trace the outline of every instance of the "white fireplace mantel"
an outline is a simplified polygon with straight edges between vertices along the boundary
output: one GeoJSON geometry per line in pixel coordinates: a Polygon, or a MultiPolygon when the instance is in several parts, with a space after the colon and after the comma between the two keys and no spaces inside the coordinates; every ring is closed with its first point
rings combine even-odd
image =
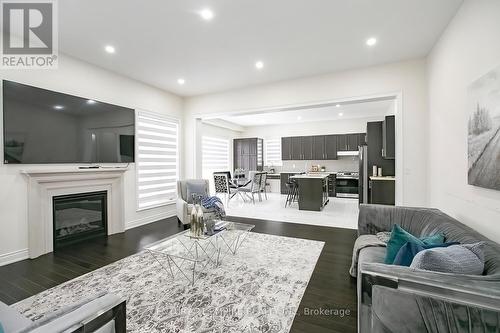
{"type": "Polygon", "coordinates": [[[20,171],[28,178],[28,249],[30,259],[53,251],[53,213],[52,208],[54,196],[102,191],[107,191],[108,234],[123,233],[125,229],[124,214],[124,194],[123,175],[127,168],[113,168],[81,169],[73,168],[62,168],[50,170],[24,170],[20,171]]]}

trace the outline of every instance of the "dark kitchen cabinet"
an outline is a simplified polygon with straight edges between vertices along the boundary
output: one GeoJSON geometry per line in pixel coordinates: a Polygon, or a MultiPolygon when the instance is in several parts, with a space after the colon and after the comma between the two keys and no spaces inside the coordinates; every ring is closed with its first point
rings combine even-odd
{"type": "Polygon", "coordinates": [[[326,160],[326,153],[325,140],[326,140],[325,136],[314,136],[313,139],[313,159],[316,160],[326,160]]]}
{"type": "Polygon", "coordinates": [[[311,136],[291,137],[285,137],[281,139],[282,156],[282,160],[334,160],[338,158],[338,151],[358,151],[359,145],[365,144],[365,133],[354,133],[356,134],[330,135],[311,136]]]}
{"type": "Polygon", "coordinates": [[[383,144],[382,140],[383,124],[382,120],[377,122],[367,122],[367,140],[368,152],[367,150],[368,171],[371,175],[371,171],[374,165],[378,167],[382,168],[383,175],[395,175],[395,160],[386,159],[382,157],[383,144]]]}
{"type": "Polygon", "coordinates": [[[313,137],[311,136],[303,136],[305,137],[300,137],[301,139],[301,160],[312,160],[313,158],[313,137]]]}
{"type": "Polygon", "coordinates": [[[355,134],[351,134],[337,135],[337,150],[340,151],[358,151],[360,143],[360,135],[362,134],[356,133],[355,134]]]}
{"type": "Polygon", "coordinates": [[[355,133],[357,134],[347,134],[347,150],[350,151],[358,151],[359,147],[359,134],[355,133]]]}
{"type": "Polygon", "coordinates": [[[292,137],[291,140],[291,160],[301,160],[302,158],[302,138],[300,137],[292,137]]]}
{"type": "Polygon", "coordinates": [[[348,144],[347,135],[337,135],[337,151],[348,151],[348,144]]]}
{"type": "Polygon", "coordinates": [[[336,174],[330,174],[328,177],[328,196],[331,197],[336,197],[336,186],[335,188],[336,182],[336,174]]]}
{"type": "Polygon", "coordinates": [[[370,203],[372,204],[391,205],[395,205],[395,181],[391,180],[370,180],[369,186],[370,188],[370,203]]]}
{"type": "Polygon", "coordinates": [[[292,150],[291,145],[292,138],[290,137],[285,137],[281,138],[281,146],[282,156],[282,160],[290,160],[292,159],[291,150],[292,150]]]}
{"type": "Polygon", "coordinates": [[[358,134],[359,138],[359,146],[367,145],[366,144],[366,133],[360,133],[358,134]]]}
{"type": "Polygon", "coordinates": [[[241,169],[245,170],[245,174],[248,175],[248,171],[263,171],[263,140],[259,138],[245,138],[241,139],[233,139],[233,163],[235,169],[241,169]]]}
{"type": "Polygon", "coordinates": [[[395,116],[386,116],[384,121],[382,125],[382,157],[386,159],[395,159],[395,116]]]}
{"type": "Polygon", "coordinates": [[[329,135],[325,136],[325,152],[326,160],[335,160],[338,158],[337,153],[337,135],[329,135]]]}

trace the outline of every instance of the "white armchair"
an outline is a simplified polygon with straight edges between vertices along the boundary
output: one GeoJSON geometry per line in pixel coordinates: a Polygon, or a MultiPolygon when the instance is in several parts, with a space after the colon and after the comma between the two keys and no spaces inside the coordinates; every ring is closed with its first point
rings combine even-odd
{"type": "MultiPolygon", "coordinates": [[[[209,194],[209,181],[205,179],[190,179],[186,180],[181,180],[177,182],[178,200],[177,198],[176,206],[178,221],[181,224],[186,228],[190,225],[190,215],[193,205],[190,201],[188,196],[188,184],[192,184],[196,186],[200,186],[204,188],[204,194],[208,196],[209,194]]],[[[215,214],[215,211],[211,209],[203,209],[204,214],[215,214]]]]}

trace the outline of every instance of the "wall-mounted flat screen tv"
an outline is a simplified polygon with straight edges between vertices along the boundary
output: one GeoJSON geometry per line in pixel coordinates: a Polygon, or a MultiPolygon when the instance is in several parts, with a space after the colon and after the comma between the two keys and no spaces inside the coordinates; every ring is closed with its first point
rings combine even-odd
{"type": "Polygon", "coordinates": [[[89,163],[126,163],[134,161],[135,110],[97,101],[56,92],[9,81],[3,79],[3,130],[4,164],[89,163]]]}

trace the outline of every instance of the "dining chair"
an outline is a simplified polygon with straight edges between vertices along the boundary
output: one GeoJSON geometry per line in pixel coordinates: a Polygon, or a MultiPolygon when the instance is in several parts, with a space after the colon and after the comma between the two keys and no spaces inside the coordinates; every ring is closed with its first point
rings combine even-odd
{"type": "Polygon", "coordinates": [[[245,198],[239,191],[239,187],[233,184],[228,174],[231,174],[228,172],[215,172],[213,175],[214,179],[215,191],[216,195],[219,194],[224,194],[226,203],[227,206],[230,200],[236,195],[240,195],[245,202],[245,198]]]}
{"type": "Polygon", "coordinates": [[[266,200],[268,200],[267,195],[267,172],[262,172],[260,184],[259,199],[259,201],[262,201],[262,197],[261,194],[263,191],[266,200]]]}
{"type": "Polygon", "coordinates": [[[260,194],[261,188],[262,172],[250,171],[249,174],[250,182],[245,186],[237,188],[239,192],[244,193],[247,197],[251,199],[253,204],[255,204],[255,194],[261,195],[260,194]]]}

